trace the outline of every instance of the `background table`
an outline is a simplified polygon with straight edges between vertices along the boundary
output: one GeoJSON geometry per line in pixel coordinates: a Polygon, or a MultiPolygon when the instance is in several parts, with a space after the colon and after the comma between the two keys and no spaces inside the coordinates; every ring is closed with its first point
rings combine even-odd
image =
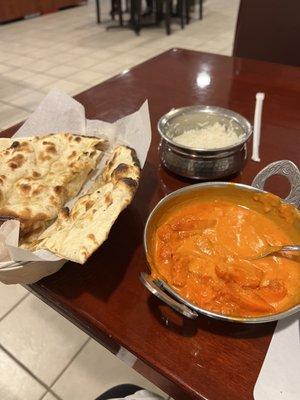
{"type": "MultiPolygon", "coordinates": [[[[299,165],[300,127],[300,69],[274,64],[177,49],[173,49],[101,84],[77,96],[78,100],[85,106],[87,117],[113,121],[135,111],[148,97],[153,133],[152,144],[135,199],[128,209],[120,215],[104,245],[94,254],[84,266],[68,263],[57,273],[31,286],[30,290],[97,340],[115,353],[123,346],[139,358],[134,367],[177,399],[246,400],[253,398],[253,388],[263,361],[275,324],[245,325],[226,323],[200,316],[196,321],[182,318],[149,294],[139,281],[139,273],[147,269],[142,243],[143,230],[148,214],[161,198],[175,189],[191,183],[187,180],[178,178],[160,167],[157,149],[160,140],[156,127],[159,117],[173,107],[200,104],[222,106],[240,113],[252,122],[253,118],[256,92],[261,91],[266,93],[263,115],[261,163],[249,161],[241,174],[234,177],[234,181],[249,184],[258,171],[270,162],[281,159],[290,159],[299,165]]],[[[281,195],[287,194],[288,186],[284,180],[274,178],[267,187],[281,195]]],[[[2,134],[8,137],[16,131],[15,126],[2,134]]]]}

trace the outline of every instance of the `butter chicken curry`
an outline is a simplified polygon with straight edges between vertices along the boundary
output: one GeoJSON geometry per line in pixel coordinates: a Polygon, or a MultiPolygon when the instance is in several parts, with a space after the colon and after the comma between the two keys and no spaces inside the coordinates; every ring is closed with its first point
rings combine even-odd
{"type": "Polygon", "coordinates": [[[293,255],[283,256],[278,254],[255,260],[248,259],[260,254],[270,245],[300,244],[299,213],[294,207],[283,203],[277,196],[238,189],[233,184],[224,187],[204,188],[197,195],[185,196],[180,200],[176,199],[165,207],[155,219],[149,246],[148,258],[152,269],[152,276],[163,279],[178,293],[193,304],[210,311],[236,317],[252,317],[278,313],[298,303],[300,299],[300,257],[293,255]]]}

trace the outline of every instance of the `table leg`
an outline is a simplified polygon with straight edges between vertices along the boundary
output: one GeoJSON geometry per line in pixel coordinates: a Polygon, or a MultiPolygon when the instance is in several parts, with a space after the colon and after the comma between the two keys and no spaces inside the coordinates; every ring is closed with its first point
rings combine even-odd
{"type": "Polygon", "coordinates": [[[165,17],[166,31],[167,35],[170,35],[171,31],[170,25],[171,19],[171,14],[170,16],[171,8],[171,2],[170,0],[166,0],[166,10],[165,17]]]}
{"type": "Polygon", "coordinates": [[[96,0],[96,5],[97,21],[98,25],[101,21],[100,14],[101,13],[100,8],[99,0],[96,0]]]}

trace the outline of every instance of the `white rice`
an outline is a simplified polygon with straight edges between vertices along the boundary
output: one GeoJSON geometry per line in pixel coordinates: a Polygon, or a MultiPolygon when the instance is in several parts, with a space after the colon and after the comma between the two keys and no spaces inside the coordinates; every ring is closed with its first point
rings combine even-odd
{"type": "Polygon", "coordinates": [[[179,144],[193,148],[209,149],[225,147],[238,143],[241,139],[238,134],[234,131],[232,127],[227,128],[219,123],[215,123],[215,124],[204,127],[197,129],[193,129],[186,131],[180,135],[173,138],[173,141],[179,144]]]}

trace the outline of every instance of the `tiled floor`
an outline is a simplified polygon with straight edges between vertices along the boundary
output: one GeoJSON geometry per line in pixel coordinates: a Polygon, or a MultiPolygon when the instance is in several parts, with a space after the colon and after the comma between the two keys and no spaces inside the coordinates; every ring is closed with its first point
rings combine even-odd
{"type": "MultiPolygon", "coordinates": [[[[0,130],[10,126],[28,116],[51,87],[57,87],[72,95],[77,93],[157,54],[172,47],[180,47],[231,55],[238,4],[239,0],[206,0],[204,4],[204,18],[201,22],[195,19],[183,31],[174,22],[172,35],[166,37],[163,25],[159,28],[143,29],[139,38],[133,32],[125,30],[105,31],[105,23],[98,26],[95,22],[94,0],[87,5],[32,19],[0,26],[0,130]]],[[[154,386],[58,314],[19,286],[6,286],[0,283],[0,400],[55,400],[93,400],[100,392],[113,385],[123,382],[130,382],[159,391],[154,386]]],[[[108,21],[109,0],[101,1],[103,19],[108,21]]]]}

